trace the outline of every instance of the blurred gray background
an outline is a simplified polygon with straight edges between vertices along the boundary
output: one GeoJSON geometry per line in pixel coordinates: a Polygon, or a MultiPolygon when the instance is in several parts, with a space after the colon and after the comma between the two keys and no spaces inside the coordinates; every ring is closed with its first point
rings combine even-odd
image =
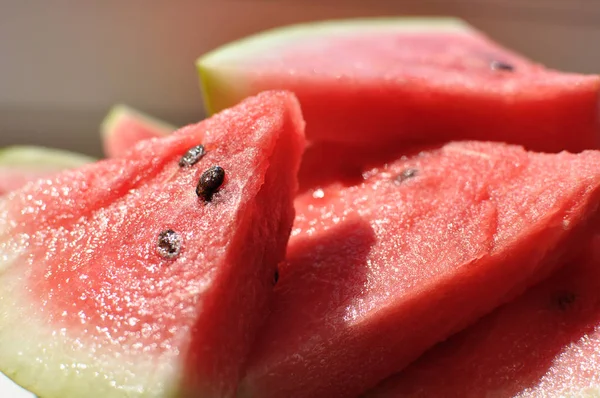
{"type": "Polygon", "coordinates": [[[100,155],[98,125],[110,106],[116,102],[123,102],[177,124],[192,122],[203,117],[194,61],[200,54],[230,40],[267,28],[290,23],[331,18],[390,15],[452,15],[462,17],[500,42],[552,67],[579,72],[600,73],[600,0],[329,0],[216,0],[212,1],[160,0],[0,0],[0,146],[14,143],[50,145],[100,155]]]}

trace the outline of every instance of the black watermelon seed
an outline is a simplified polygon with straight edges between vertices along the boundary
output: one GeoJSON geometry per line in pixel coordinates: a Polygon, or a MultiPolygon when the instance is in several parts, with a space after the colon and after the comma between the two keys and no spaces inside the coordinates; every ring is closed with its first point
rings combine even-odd
{"type": "Polygon", "coordinates": [[[203,145],[198,145],[189,149],[181,158],[179,162],[179,167],[189,167],[197,163],[206,153],[206,151],[203,145]]]}
{"type": "Polygon", "coordinates": [[[220,187],[223,184],[225,176],[225,172],[223,168],[219,166],[213,166],[203,172],[199,180],[196,190],[197,195],[207,201],[211,200],[213,195],[220,187]]]}
{"type": "Polygon", "coordinates": [[[171,259],[175,258],[179,255],[181,248],[181,238],[174,230],[168,229],[160,233],[158,237],[158,243],[157,250],[160,256],[164,258],[171,259]]]}
{"type": "Polygon", "coordinates": [[[279,273],[277,269],[276,269],[274,273],[273,280],[273,285],[276,285],[279,279],[279,273]]]}
{"type": "Polygon", "coordinates": [[[513,72],[515,68],[514,67],[513,65],[500,61],[492,61],[490,64],[490,68],[493,70],[500,71],[513,72]]]}
{"type": "Polygon", "coordinates": [[[405,181],[416,176],[418,174],[418,170],[416,169],[410,168],[405,170],[399,174],[394,178],[394,181],[398,184],[400,184],[405,181]]]}
{"type": "Polygon", "coordinates": [[[576,296],[573,292],[567,291],[561,291],[563,292],[559,292],[555,297],[555,300],[557,305],[560,310],[565,311],[569,309],[575,301],[576,300],[576,296]]]}

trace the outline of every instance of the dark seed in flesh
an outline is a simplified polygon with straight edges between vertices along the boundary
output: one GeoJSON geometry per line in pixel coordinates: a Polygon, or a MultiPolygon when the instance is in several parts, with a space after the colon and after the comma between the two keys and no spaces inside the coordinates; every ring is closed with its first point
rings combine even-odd
{"type": "Polygon", "coordinates": [[[394,181],[398,184],[400,184],[409,179],[414,177],[418,174],[418,170],[410,168],[405,170],[394,178],[394,181]]]}
{"type": "Polygon", "coordinates": [[[206,153],[205,149],[203,145],[199,145],[191,148],[183,155],[179,162],[179,167],[188,167],[192,166],[198,162],[206,153]]]}
{"type": "Polygon", "coordinates": [[[276,269],[274,273],[273,280],[273,285],[276,285],[279,279],[279,273],[277,269],[276,269]]]}
{"type": "Polygon", "coordinates": [[[196,191],[197,195],[206,201],[210,201],[215,192],[220,188],[224,181],[225,176],[225,172],[223,168],[219,166],[212,166],[203,173],[200,178],[197,186],[196,191]]]}
{"type": "Polygon", "coordinates": [[[572,305],[576,299],[576,295],[572,292],[568,291],[562,291],[564,292],[559,292],[556,296],[555,300],[557,305],[560,310],[565,311],[569,309],[572,305]]]}
{"type": "Polygon", "coordinates": [[[490,68],[493,70],[511,72],[515,70],[514,66],[504,62],[500,61],[492,61],[490,64],[490,68]]]}
{"type": "Polygon", "coordinates": [[[181,238],[174,230],[168,229],[160,233],[158,237],[158,243],[157,250],[159,255],[164,258],[168,259],[172,259],[178,256],[180,252],[181,248],[181,238]]]}

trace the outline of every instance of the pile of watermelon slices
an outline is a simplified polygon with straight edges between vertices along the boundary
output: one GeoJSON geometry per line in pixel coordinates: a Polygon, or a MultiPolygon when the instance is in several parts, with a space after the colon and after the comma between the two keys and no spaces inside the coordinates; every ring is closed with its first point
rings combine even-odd
{"type": "Polygon", "coordinates": [[[178,129],[124,105],[115,106],[101,127],[106,159],[98,161],[76,154],[36,147],[8,147],[0,152],[0,371],[39,397],[228,397],[251,398],[421,397],[600,397],[600,76],[555,72],[504,48],[461,21],[447,18],[397,18],[322,22],[272,30],[232,43],[201,57],[197,64],[208,114],[215,113],[204,121],[178,129]]]}

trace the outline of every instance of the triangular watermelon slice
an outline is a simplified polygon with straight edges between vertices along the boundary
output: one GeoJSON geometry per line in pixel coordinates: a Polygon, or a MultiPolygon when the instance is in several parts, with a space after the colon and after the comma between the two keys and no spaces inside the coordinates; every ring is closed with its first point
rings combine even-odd
{"type": "Polygon", "coordinates": [[[118,157],[123,155],[138,142],[147,139],[162,137],[176,130],[176,128],[165,122],[148,115],[140,111],[123,104],[119,104],[112,107],[108,114],[103,121],[100,128],[102,141],[105,154],[108,157],[118,157]]]}
{"type": "Polygon", "coordinates": [[[473,398],[488,397],[600,397],[600,239],[595,239],[592,251],[585,257],[564,266],[559,273],[511,303],[497,310],[467,330],[434,348],[403,372],[387,381],[366,396],[374,398],[421,397],[473,398]]]}
{"type": "Polygon", "coordinates": [[[235,104],[246,96],[267,89],[289,89],[298,95],[307,123],[307,137],[311,142],[320,140],[369,143],[394,141],[431,143],[465,139],[500,141],[524,145],[534,150],[553,151],[597,148],[600,142],[598,102],[600,79],[597,75],[579,75],[550,70],[498,45],[462,21],[449,18],[391,18],[330,21],[290,26],[264,32],[221,47],[201,57],[197,62],[207,110],[213,112],[235,104]]]}
{"type": "Polygon", "coordinates": [[[28,182],[41,178],[52,176],[60,171],[79,167],[87,163],[94,162],[93,158],[80,154],[57,149],[34,146],[13,146],[0,149],[0,196],[10,191],[20,188],[28,182]]]}
{"type": "Polygon", "coordinates": [[[286,263],[281,267],[272,314],[260,335],[239,392],[241,397],[348,397],[357,395],[414,360],[427,349],[523,291],[552,272],[566,254],[575,254],[589,235],[586,221],[596,213],[600,200],[600,152],[587,151],[579,155],[528,153],[520,147],[492,143],[466,142],[448,144],[440,148],[401,157],[378,168],[363,171],[360,181],[335,183],[307,191],[296,199],[296,220],[288,248],[286,263]]]}
{"type": "Polygon", "coordinates": [[[292,94],[277,92],[261,94],[204,122],[184,128],[166,138],[141,142],[124,157],[102,161],[28,186],[0,199],[0,370],[31,391],[46,397],[227,397],[233,394],[243,363],[258,326],[263,321],[277,263],[283,258],[294,215],[293,204],[298,166],[303,146],[303,123],[297,102],[292,94]]]}

